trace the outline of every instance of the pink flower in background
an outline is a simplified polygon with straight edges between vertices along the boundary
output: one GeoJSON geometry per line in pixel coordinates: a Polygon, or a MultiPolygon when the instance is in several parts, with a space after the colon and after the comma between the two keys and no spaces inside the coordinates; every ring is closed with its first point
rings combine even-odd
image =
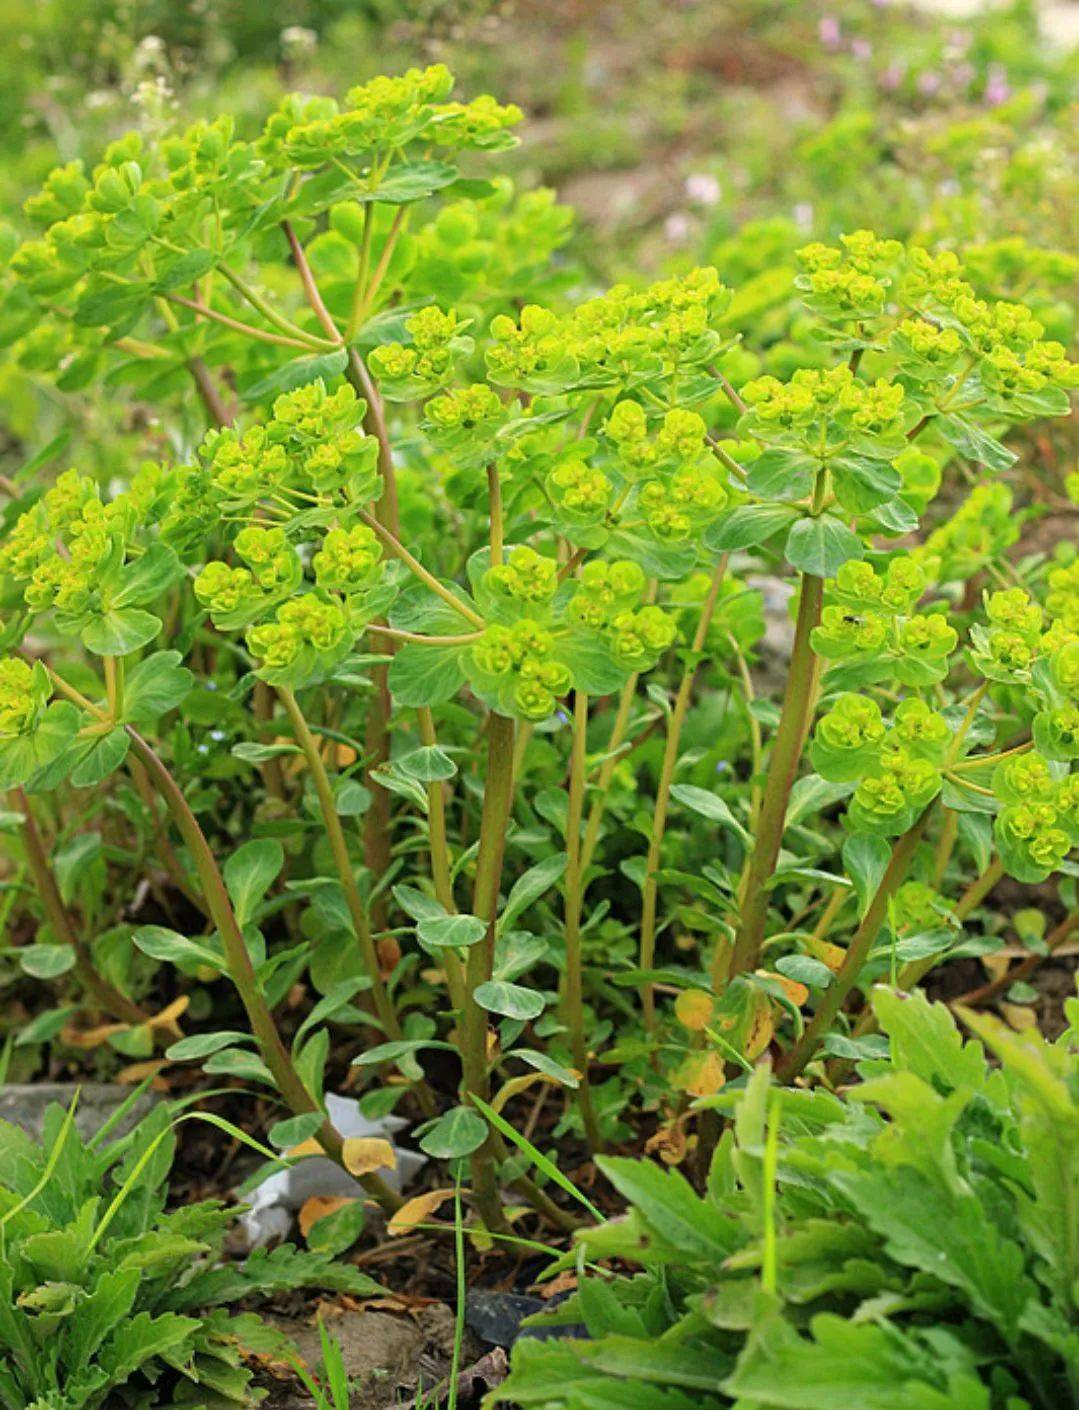
{"type": "Polygon", "coordinates": [[[984,92],[984,100],[987,106],[997,106],[1007,101],[1011,94],[1011,88],[1007,80],[1007,74],[1003,65],[995,64],[989,66],[987,82],[984,92]]]}
{"type": "Polygon", "coordinates": [[[892,63],[883,72],[880,79],[881,85],[887,92],[895,91],[901,85],[905,72],[904,66],[898,63],[892,63]]]}
{"type": "Polygon", "coordinates": [[[793,209],[793,218],[795,223],[801,231],[806,232],[812,230],[813,216],[813,205],[808,202],[798,202],[793,209]]]}
{"type": "Polygon", "coordinates": [[[852,56],[861,61],[868,61],[872,55],[872,43],[867,39],[860,37],[854,39],[851,44],[851,50],[852,56]]]}
{"type": "Polygon", "coordinates": [[[842,40],[842,35],[840,21],[834,16],[823,16],[819,22],[818,29],[820,41],[828,48],[837,48],[842,40]]]}
{"type": "Polygon", "coordinates": [[[685,180],[685,191],[688,198],[692,201],[703,206],[714,206],[719,203],[722,192],[720,184],[716,177],[708,173],[692,173],[685,180]]]}
{"type": "Polygon", "coordinates": [[[931,96],[939,92],[941,85],[941,77],[937,72],[929,70],[919,76],[917,87],[919,92],[927,96],[931,96]]]}
{"type": "Polygon", "coordinates": [[[689,238],[690,230],[690,219],[684,212],[676,212],[667,217],[664,223],[664,233],[668,241],[673,244],[685,244],[689,238]]]}

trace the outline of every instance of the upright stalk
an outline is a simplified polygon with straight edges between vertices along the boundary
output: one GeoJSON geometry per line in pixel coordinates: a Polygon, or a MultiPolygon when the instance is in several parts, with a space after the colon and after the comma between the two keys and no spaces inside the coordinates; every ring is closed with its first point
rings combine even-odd
{"type": "MultiPolygon", "coordinates": [[[[126,727],[134,748],[165,801],[192,856],[212,918],[222,938],[229,975],[241,999],[262,1058],[273,1077],[278,1090],[293,1114],[321,1113],[323,1119],[315,1136],[327,1155],[343,1166],[343,1138],[325,1115],[299,1075],[282,1040],[260,985],[249,953],[211,847],[177,782],[151,746],[131,726],[126,727]]],[[[385,1209],[392,1212],[402,1201],[377,1174],[360,1177],[361,1186],[385,1209]]]]}
{"type": "MultiPolygon", "coordinates": [[[[372,668],[373,691],[367,717],[365,741],[365,782],[371,794],[371,804],[364,822],[365,862],[377,884],[387,873],[391,860],[391,797],[377,777],[377,770],[388,760],[390,704],[387,666],[383,662],[372,668]]],[[[348,346],[345,376],[366,403],[364,429],[375,436],[379,447],[378,463],[383,487],[377,511],[378,524],[396,538],[400,530],[395,466],[381,399],[359,352],[348,346]]],[[[344,349],[347,343],[323,299],[301,242],[287,220],[282,226],[309,305],[331,342],[344,349]]],[[[377,898],[372,907],[373,924],[380,930],[388,922],[384,900],[377,898]]],[[[368,206],[365,213],[365,239],[369,238],[372,208],[368,206]]]]}
{"type": "MultiPolygon", "coordinates": [[[[436,899],[448,913],[455,913],[457,909],[453,889],[451,864],[446,823],[445,801],[442,782],[433,780],[426,785],[428,812],[428,832],[432,877],[436,899]]],[[[452,1002],[459,1014],[463,1011],[465,1000],[464,968],[458,955],[451,947],[443,947],[441,953],[443,968],[452,1002]]],[[[421,737],[425,746],[434,747],[437,741],[432,712],[429,707],[420,707],[418,711],[421,737]]]]}
{"type": "Polygon", "coordinates": [[[812,716],[817,675],[816,658],[810,643],[811,632],[819,623],[823,597],[823,578],[803,574],[795,636],[781,715],[771,754],[757,824],[756,835],[740,889],[741,915],[732,953],[731,978],[756,968],[764,936],[770,896],[768,883],[773,875],[782,840],[788,801],[812,716]]]}
{"type": "Polygon", "coordinates": [[[577,690],[574,701],[566,837],[567,861],[565,875],[565,976],[563,998],[563,1017],[569,1034],[572,1059],[579,1076],[578,1100],[590,1149],[595,1153],[602,1148],[602,1138],[592,1100],[589,1079],[589,1057],[584,1024],[581,916],[584,887],[584,873],[582,867],[582,826],[586,771],[586,737],[588,718],[588,695],[577,690]]]}
{"type": "Polygon", "coordinates": [[[94,1004],[113,1019],[134,1025],[146,1023],[148,1016],[141,1008],[107,981],[98,973],[90,950],[78,932],[64,903],[50,865],[48,855],[34,818],[30,800],[22,787],[12,790],[10,797],[13,808],[23,815],[22,839],[28,867],[44,912],[57,939],[71,948],[75,958],[74,968],[77,977],[94,1004]]]}
{"type": "Polygon", "coordinates": [[[844,1002],[856,983],[885,918],[889,901],[903,881],[921,839],[932,807],[931,803],[894,846],[888,865],[866,912],[848,946],[844,960],[830,985],[824,990],[816,1012],[797,1043],[778,1064],[777,1074],[780,1081],[789,1082],[799,1075],[815,1054],[820,1042],[828,1033],[844,1002]]]}
{"type": "MultiPolygon", "coordinates": [[[[645,873],[639,955],[639,967],[646,972],[654,965],[658,899],[658,875],[668,814],[671,788],[679,752],[682,731],[690,702],[700,658],[711,625],[728,561],[725,553],[716,564],[690,649],[690,656],[681,679],[669,721],[657,788],[645,873]]],[[[654,984],[646,978],[641,983],[640,996],[645,1027],[651,1034],[655,1025],[654,984]]]]}
{"type": "Polygon", "coordinates": [[[615,769],[620,757],[626,735],[639,681],[639,673],[633,673],[621,691],[608,743],[606,756],[601,764],[595,789],[595,796],[588,815],[581,852],[581,872],[588,872],[599,838],[599,834],[615,769]]]}
{"type": "MultiPolygon", "coordinates": [[[[486,1011],[474,1000],[475,990],[492,976],[498,908],[506,832],[510,818],[513,788],[514,720],[492,712],[489,716],[487,768],[473,898],[473,913],[487,923],[486,938],[469,948],[465,975],[466,993],[461,1023],[461,1039],[463,1074],[463,1095],[475,1094],[488,1101],[490,1093],[488,1044],[489,1025],[486,1011]]],[[[504,1224],[494,1166],[495,1146],[490,1137],[471,1158],[472,1186],[478,1212],[488,1228],[499,1228],[504,1224]]]]}
{"type": "Polygon", "coordinates": [[[281,686],[278,691],[311,774],[323,823],[364,964],[372,983],[370,995],[377,1016],[388,1038],[400,1038],[400,1028],[392,1001],[381,978],[378,953],[369,916],[358,888],[344,832],[336,806],[332,786],[317,743],[293,692],[281,686]]]}

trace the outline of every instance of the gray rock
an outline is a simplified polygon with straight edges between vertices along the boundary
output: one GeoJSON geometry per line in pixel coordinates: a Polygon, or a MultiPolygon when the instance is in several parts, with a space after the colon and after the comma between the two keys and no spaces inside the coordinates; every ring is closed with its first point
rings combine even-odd
{"type": "MultiPolygon", "coordinates": [[[[36,1139],[40,1137],[46,1110],[52,1103],[68,1109],[79,1094],[74,1123],[84,1139],[99,1130],[132,1095],[132,1088],[116,1084],[98,1083],[45,1083],[0,1085],[0,1119],[18,1126],[36,1139]]],[[[114,1134],[119,1135],[128,1131],[150,1110],[157,1100],[150,1092],[142,1094],[116,1128],[114,1134]]]]}

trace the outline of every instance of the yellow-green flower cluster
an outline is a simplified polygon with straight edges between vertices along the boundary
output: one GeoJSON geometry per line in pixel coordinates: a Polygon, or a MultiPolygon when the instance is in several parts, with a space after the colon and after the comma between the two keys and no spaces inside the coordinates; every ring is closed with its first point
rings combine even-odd
{"type": "Polygon", "coordinates": [[[638,671],[649,668],[677,639],[677,623],[661,608],[654,605],[647,605],[636,611],[624,611],[615,615],[608,628],[612,651],[616,661],[628,670],[638,671]]]}
{"type": "Polygon", "coordinates": [[[595,524],[605,518],[612,499],[613,487],[611,480],[603,471],[589,466],[584,460],[571,454],[554,466],[546,478],[547,489],[563,518],[578,524],[595,524]]]}
{"type": "Polygon", "coordinates": [[[391,343],[374,348],[368,359],[371,369],[379,379],[382,392],[392,400],[404,400],[426,395],[443,385],[454,369],[455,358],[472,350],[472,340],[463,335],[468,323],[459,319],[454,310],[445,310],[431,303],[405,319],[405,327],[411,338],[411,344],[391,343]]]}
{"type": "Polygon", "coordinates": [[[908,555],[898,555],[880,570],[863,560],[844,563],[829,588],[827,601],[811,638],[814,650],[825,659],[859,666],[859,684],[892,678],[907,686],[920,687],[945,679],[949,658],[958,644],[958,634],[941,612],[915,610],[927,583],[918,563],[908,555]]]}
{"type": "Polygon", "coordinates": [[[225,629],[241,626],[261,615],[275,603],[295,591],[303,577],[302,564],[296,551],[289,543],[283,528],[251,526],[241,530],[234,542],[235,553],[247,566],[232,566],[220,561],[212,561],[204,566],[194,581],[194,591],[197,599],[211,614],[216,625],[225,629]]]}
{"type": "Polygon", "coordinates": [[[1052,617],[1059,620],[1068,631],[1079,633],[1079,557],[1070,564],[1052,568],[1047,577],[1046,610],[1052,617]]]}
{"type": "Polygon", "coordinates": [[[501,384],[529,386],[535,379],[553,375],[567,363],[566,339],[558,318],[551,310],[530,303],[522,308],[517,322],[505,314],[496,315],[490,326],[491,343],[485,353],[487,368],[493,380],[501,384]]]}
{"type": "Polygon", "coordinates": [[[45,668],[39,664],[32,667],[20,658],[7,657],[0,659],[0,741],[9,741],[30,732],[51,695],[51,686],[45,668]]]}
{"type": "Polygon", "coordinates": [[[841,236],[841,248],[815,243],[798,250],[797,257],[806,273],[798,278],[798,286],[805,291],[807,304],[816,311],[830,317],[855,319],[875,316],[883,310],[893,270],[902,255],[902,247],[898,241],[881,239],[869,231],[862,230],[841,236]]]}
{"type": "Polygon", "coordinates": [[[989,679],[1008,683],[1019,684],[1029,681],[1031,669],[1042,649],[1043,609],[1020,587],[985,594],[985,608],[988,625],[975,624],[971,632],[972,647],[971,659],[976,668],[989,679]]]}
{"type": "Polygon", "coordinates": [[[347,382],[330,394],[321,378],[276,398],[271,419],[241,432],[231,428],[210,433],[203,446],[211,495],[223,509],[247,508],[278,493],[295,490],[305,494],[327,495],[346,486],[352,497],[371,498],[377,491],[377,442],[364,434],[361,423],[367,407],[347,382]]]}
{"type": "Polygon", "coordinates": [[[683,542],[697,533],[715,519],[727,502],[727,493],[717,474],[701,468],[678,472],[667,482],[652,480],[642,485],[637,498],[637,505],[648,528],[657,539],[664,542],[683,542]]]}
{"type": "Polygon", "coordinates": [[[509,598],[523,607],[547,605],[554,596],[558,586],[558,565],[554,559],[541,555],[526,544],[513,548],[505,562],[491,567],[485,575],[485,584],[495,595],[509,598]]]}
{"type": "Polygon", "coordinates": [[[646,584],[645,572],[637,563],[626,560],[613,561],[594,559],[583,564],[578,576],[576,588],[567,609],[567,615],[572,622],[593,631],[601,631],[618,615],[639,603],[646,584]]]}
{"type": "Polygon", "coordinates": [[[454,147],[498,145],[493,139],[521,118],[518,110],[501,108],[486,96],[473,104],[443,103],[453,89],[453,76],[444,65],[438,64],[422,69],[412,69],[397,77],[380,76],[347,92],[343,111],[325,100],[311,105],[302,100],[287,102],[267,123],[260,149],[265,156],[302,168],[316,168],[329,160],[400,148],[422,136],[427,140],[454,147]]]}
{"type": "MultiPolygon", "coordinates": [[[[1001,858],[1007,871],[1021,881],[1034,882],[1043,880],[1060,865],[1074,846],[1079,845],[1079,774],[1056,773],[1040,751],[1017,755],[1000,761],[993,772],[992,790],[1003,805],[995,820],[994,832],[1001,858]]],[[[1075,713],[1076,742],[1079,746],[1079,712],[1075,713]]]]}
{"type": "Polygon", "coordinates": [[[741,394],[749,409],[746,429],[766,443],[801,446],[813,454],[826,448],[832,452],[851,442],[861,449],[866,442],[900,446],[906,418],[905,387],[881,378],[870,384],[856,377],[846,364],[830,369],[798,369],[786,383],[770,375],[755,379],[744,386],[741,394]]]}
{"type": "Polygon", "coordinates": [[[246,634],[247,645],[259,664],[259,674],[272,683],[285,683],[295,687],[324,672],[342,659],[352,647],[355,635],[346,612],[341,604],[312,593],[307,593],[284,602],[277,610],[274,620],[251,627],[246,634]]]}
{"type": "Polygon", "coordinates": [[[109,570],[122,564],[127,539],[138,519],[136,504],[124,494],[108,504],[103,503],[96,482],[72,469],[63,473],[37,504],[18,518],[0,552],[0,571],[10,576],[20,587],[26,606],[36,612],[55,609],[69,618],[81,618],[98,598],[109,570]]]}
{"type": "Polygon", "coordinates": [[[470,650],[471,680],[480,690],[493,694],[504,710],[532,721],[544,719],[554,711],[558,699],[570,689],[572,682],[571,670],[558,656],[555,634],[526,618],[508,626],[490,624],[482,637],[470,650]]]}
{"type": "Polygon", "coordinates": [[[908,555],[897,555],[890,559],[883,573],[879,572],[866,560],[849,560],[839,568],[831,588],[831,594],[840,603],[889,615],[904,615],[911,612],[928,587],[925,574],[915,559],[908,555]]]}
{"type": "Polygon", "coordinates": [[[631,400],[621,400],[614,405],[605,426],[605,435],[615,446],[620,470],[628,479],[637,479],[663,470],[698,464],[704,459],[715,461],[707,445],[707,426],[698,413],[678,408],[665,412],[654,434],[650,434],[648,418],[642,404],[631,400]]]}
{"type": "Polygon", "coordinates": [[[909,829],[940,790],[941,774],[933,763],[902,748],[888,748],[881,753],[878,770],[860,781],[850,802],[845,819],[846,825],[854,832],[869,832],[887,836],[897,836],[909,829]]]}
{"type": "Polygon", "coordinates": [[[461,432],[489,437],[495,427],[506,418],[503,403],[494,390],[484,383],[476,383],[460,389],[452,389],[430,399],[425,406],[425,416],[430,427],[436,433],[452,433],[461,432]]]}
{"type": "Polygon", "coordinates": [[[382,555],[381,546],[374,532],[365,525],[359,524],[349,529],[335,528],[329,530],[311,561],[316,582],[320,588],[352,595],[366,590],[374,585],[380,577],[382,555]]]}
{"type": "Polygon", "coordinates": [[[916,696],[898,702],[890,728],[885,722],[878,703],[870,697],[846,691],[838,697],[817,724],[811,751],[814,768],[829,781],[844,782],[863,780],[874,776],[903,774],[909,761],[922,761],[938,769],[943,763],[953,734],[945,718],[916,696]]]}

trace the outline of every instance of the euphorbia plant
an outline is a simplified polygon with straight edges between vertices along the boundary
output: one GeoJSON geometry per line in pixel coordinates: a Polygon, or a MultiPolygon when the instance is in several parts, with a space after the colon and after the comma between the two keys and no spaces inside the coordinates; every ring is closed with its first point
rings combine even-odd
{"type": "MultiPolygon", "coordinates": [[[[346,101],[288,99],[252,145],[218,122],[144,154],[122,141],[91,178],[65,168],[30,207],[50,225],[14,258],[25,296],[50,305],[50,328],[93,339],[95,359],[132,354],[124,376],[147,377],[155,323],[170,371],[191,373],[213,425],[186,463],[146,463],[110,498],[89,477],[66,473],[13,523],[2,553],[14,655],[5,665],[0,782],[29,795],[102,787],[127,769],[153,823],[161,868],[209,923],[198,939],[171,925],[134,930],[141,954],[234,981],[251,1027],[184,1038],[168,1052],[273,1087],[294,1114],[276,1134],[285,1146],[312,1138],[348,1165],[349,1153],[322,1110],[332,1021],[378,1030],[356,1064],[395,1079],[367,1096],[382,1111],[408,1090],[429,1122],[420,1139],[431,1156],[470,1159],[472,1198],[488,1226],[501,1222],[498,1169],[550,1219],[564,1216],[508,1156],[499,1110],[535,1080],[574,1091],[580,1126],[596,1150],[616,1125],[591,1083],[597,1057],[620,1067],[648,1105],[668,1104],[680,1128],[689,1096],[707,1096],[776,1040],[787,1076],[855,1040],[832,1031],[887,925],[891,966],[905,960],[900,909],[918,910],[907,884],[951,885],[957,841],[983,871],[956,910],[967,915],[1003,868],[1023,882],[1048,878],[1076,841],[1076,625],[1064,566],[1027,565],[1023,582],[952,613],[950,564],[963,551],[996,572],[1008,516],[991,486],[918,548],[893,542],[916,533],[948,460],[1005,474],[1015,457],[998,438],[1010,425],[1064,412],[1074,369],[1023,306],[977,299],[957,259],[860,233],[802,251],[804,300],[833,362],[733,387],[726,373],[740,333],[728,291],[713,268],[552,308],[519,297],[535,279],[523,261],[460,264],[460,297],[434,303],[417,271],[434,232],[454,251],[472,243],[489,189],[461,176],[450,154],[504,146],[516,109],[448,103],[448,75],[438,68],[364,86],[346,101]],[[217,868],[217,844],[238,829],[204,792],[180,731],[162,728],[202,675],[247,714],[235,757],[262,769],[268,797],[252,838],[217,868]],[[611,811],[638,744],[661,732],[655,786],[635,821],[646,841],[622,866],[641,892],[616,920],[638,930],[635,960],[602,954],[587,893],[610,863],[611,811]],[[796,627],[781,711],[755,698],[735,568],[780,562],[795,571],[796,627]],[[749,778],[714,790],[678,781],[696,686],[713,672],[745,707],[734,749],[749,778]],[[711,828],[697,868],[663,869],[672,807],[703,814],[711,828]],[[692,965],[661,962],[658,943],[684,913],[706,942],[692,965]],[[286,1046],[276,1011],[304,977],[322,996],[286,1046]],[[596,1053],[624,1003],[609,974],[639,990],[641,1027],[596,1053]],[[459,1054],[458,1102],[447,1109],[419,1053],[459,1054]],[[408,232],[413,206],[440,191],[463,198],[408,232]],[[253,412],[234,417],[222,387],[243,387],[253,412]],[[161,833],[160,798],[184,846],[178,853],[161,833]],[[825,811],[847,800],[841,847],[825,811]],[[662,911],[674,884],[696,904],[662,911]],[[365,816],[362,867],[350,818],[365,816]],[[655,1000],[676,988],[673,1024],[655,1000]],[[845,951],[823,937],[849,929],[845,951]],[[65,646],[42,650],[42,628],[65,646]]],[[[94,968],[39,856],[32,866],[53,934],[89,980],[94,968]]],[[[174,1023],[96,985],[88,997],[144,1039],[174,1023]]],[[[371,1191],[392,1202],[376,1171],[362,1169],[371,1191]]],[[[544,223],[548,250],[563,223],[544,223]]]]}

